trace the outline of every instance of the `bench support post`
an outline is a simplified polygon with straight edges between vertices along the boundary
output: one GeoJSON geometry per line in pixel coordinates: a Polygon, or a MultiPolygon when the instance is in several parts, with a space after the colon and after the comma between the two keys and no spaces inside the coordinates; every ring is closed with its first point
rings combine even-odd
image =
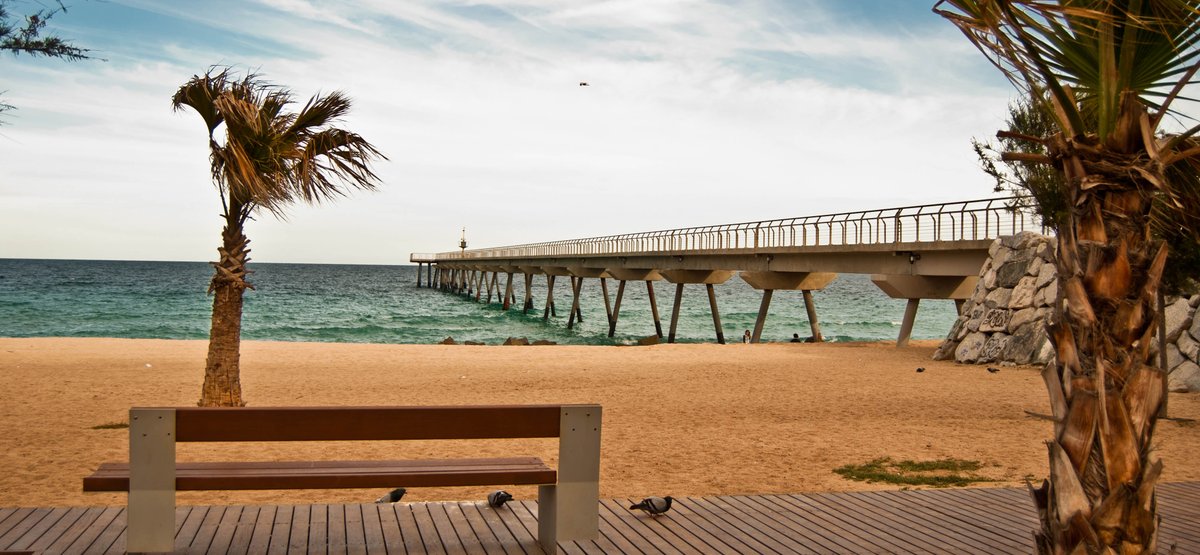
{"type": "Polygon", "coordinates": [[[130,410],[130,478],[127,515],[127,550],[132,553],[171,552],[174,546],[175,519],[175,413],[173,409],[148,409],[136,408],[130,410]]]}
{"type": "Polygon", "coordinates": [[[556,553],[558,541],[593,539],[598,537],[599,469],[600,461],[601,407],[597,405],[562,407],[560,422],[560,440],[557,484],[539,486],[538,519],[538,539],[544,550],[551,554],[556,553]]]}

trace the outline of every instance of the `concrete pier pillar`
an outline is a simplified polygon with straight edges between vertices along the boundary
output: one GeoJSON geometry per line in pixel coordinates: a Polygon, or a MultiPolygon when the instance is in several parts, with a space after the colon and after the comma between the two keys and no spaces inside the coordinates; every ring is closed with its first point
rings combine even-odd
{"type": "MultiPolygon", "coordinates": [[[[547,299],[545,305],[543,317],[544,320],[548,319],[551,313],[555,312],[554,303],[553,296],[555,280],[556,275],[551,274],[547,274],[547,299]]],[[[557,316],[556,312],[553,316],[557,316]]]]}
{"type": "Polygon", "coordinates": [[[505,312],[510,309],[512,303],[513,291],[513,284],[514,272],[507,272],[507,280],[505,288],[505,293],[502,307],[505,312]]]}
{"type": "Polygon", "coordinates": [[[662,325],[656,301],[654,285],[652,280],[646,280],[648,298],[651,309],[652,317],[655,326],[656,334],[659,338],[663,337],[662,325]]]}
{"type": "Polygon", "coordinates": [[[534,309],[534,306],[532,292],[532,273],[524,273],[524,284],[525,294],[523,308],[523,312],[526,313],[530,310],[534,309]]]}
{"type": "Polygon", "coordinates": [[[738,275],[753,288],[764,292],[764,299],[759,312],[751,342],[760,343],[761,335],[760,327],[765,327],[765,322],[773,292],[779,290],[800,290],[803,294],[806,309],[814,341],[821,341],[815,306],[812,301],[811,291],[823,289],[837,277],[837,273],[820,272],[743,271],[738,275]]]}
{"type": "Polygon", "coordinates": [[[668,343],[675,343],[678,318],[680,313],[682,296],[683,296],[684,283],[677,283],[669,331],[668,339],[668,343]]]}
{"type": "Polygon", "coordinates": [[[802,293],[806,311],[810,325],[811,336],[814,342],[823,342],[823,336],[821,332],[814,301],[810,290],[803,290],[802,293]]]}
{"type": "Polygon", "coordinates": [[[751,342],[756,344],[760,342],[762,332],[773,294],[773,289],[764,289],[761,303],[752,334],[751,342]]]}
{"type": "Polygon", "coordinates": [[[417,283],[416,285],[419,289],[422,285],[422,275],[424,268],[424,264],[418,261],[418,268],[416,273],[417,275],[417,283]]]}
{"type": "Polygon", "coordinates": [[[710,283],[706,283],[707,292],[712,316],[717,338],[718,344],[725,344],[725,340],[720,318],[715,292],[714,285],[710,283]]]}
{"type": "Polygon", "coordinates": [[[577,318],[582,323],[582,319],[579,299],[584,277],[571,276],[572,288],[572,304],[568,320],[567,329],[572,329],[577,318]]]}
{"type": "MultiPolygon", "coordinates": [[[[616,297],[611,311],[609,314],[609,326],[608,337],[614,337],[621,304],[626,284],[626,280],[618,280],[619,282],[616,297]]],[[[607,298],[607,289],[602,279],[602,289],[604,289],[607,310],[608,305],[607,298]]]]}
{"type": "Polygon", "coordinates": [[[891,298],[902,298],[908,300],[897,341],[897,347],[904,347],[909,343],[920,299],[952,299],[956,301],[968,299],[972,294],[978,282],[978,276],[927,276],[899,274],[895,275],[877,274],[871,277],[873,283],[891,298]]]}
{"type": "Polygon", "coordinates": [[[675,302],[672,312],[672,320],[668,337],[668,343],[673,343],[674,341],[684,284],[705,284],[708,290],[711,310],[714,321],[714,325],[717,329],[717,339],[719,343],[724,343],[724,335],[720,325],[719,314],[716,303],[714,285],[725,283],[733,275],[733,271],[721,270],[660,270],[659,272],[667,281],[677,284],[675,302]]]}
{"type": "Polygon", "coordinates": [[[434,288],[433,281],[433,268],[434,264],[430,263],[426,268],[427,274],[427,283],[430,288],[434,288]]]}
{"type": "Polygon", "coordinates": [[[920,301],[919,297],[908,299],[897,342],[897,347],[906,347],[910,339],[913,326],[920,301]]]}

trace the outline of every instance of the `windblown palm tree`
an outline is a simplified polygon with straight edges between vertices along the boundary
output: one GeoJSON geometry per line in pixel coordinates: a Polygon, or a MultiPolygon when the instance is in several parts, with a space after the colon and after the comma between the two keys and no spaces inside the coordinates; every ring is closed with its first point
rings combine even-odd
{"type": "Polygon", "coordinates": [[[261,81],[252,73],[237,81],[227,68],[212,67],[204,76],[194,76],[177,91],[172,100],[175,111],[189,106],[202,117],[208,129],[212,178],[221,196],[225,225],[209,293],[214,295],[212,319],[201,406],[243,406],[240,383],[240,333],[244,290],[254,288],[247,280],[248,242],[243,230],[246,219],[262,208],[282,219],[286,207],[297,200],[313,204],[346,194],[341,186],[372,190],[379,181],[369,166],[375,158],[387,158],[358,134],[330,126],[350,110],[350,100],[339,92],[311,98],[298,113],[284,111],[292,101],[291,92],[261,81]],[[224,123],[223,145],[215,134],[224,123]]]}
{"type": "MultiPolygon", "coordinates": [[[[1053,131],[1043,137],[1016,137],[1038,147],[1004,154],[1003,160],[1046,164],[1059,173],[1066,214],[1058,226],[1057,264],[1060,296],[1049,329],[1057,357],[1044,373],[1055,421],[1053,441],[1049,441],[1050,480],[1033,491],[1041,522],[1036,544],[1040,553],[1155,553],[1158,525],[1154,487],[1164,466],[1153,451],[1152,441],[1166,377],[1149,359],[1157,311],[1156,297],[1168,255],[1168,245],[1151,234],[1160,221],[1193,222],[1200,199],[1195,186],[1200,148],[1193,138],[1199,127],[1166,134],[1162,125],[1197,73],[1200,35],[1200,0],[940,0],[933,9],[956,25],[1025,96],[1036,109],[1052,115],[1053,131]]],[[[1196,227],[1185,231],[1194,238],[1196,227]]]]}

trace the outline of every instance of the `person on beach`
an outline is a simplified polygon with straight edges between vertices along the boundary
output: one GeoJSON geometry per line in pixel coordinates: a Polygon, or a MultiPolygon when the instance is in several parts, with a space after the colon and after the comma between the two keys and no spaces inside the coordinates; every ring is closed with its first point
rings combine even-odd
{"type": "Polygon", "coordinates": [[[789,342],[796,343],[800,343],[804,341],[799,338],[799,337],[798,333],[794,333],[792,338],[789,342]]]}
{"type": "Polygon", "coordinates": [[[746,329],[744,333],[742,339],[743,343],[749,343],[751,340],[751,334],[750,330],[746,329]]]}

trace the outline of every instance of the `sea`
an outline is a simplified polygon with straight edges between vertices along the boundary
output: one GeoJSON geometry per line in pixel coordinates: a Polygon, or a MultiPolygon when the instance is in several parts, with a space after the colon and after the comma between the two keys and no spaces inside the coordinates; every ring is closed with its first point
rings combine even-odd
{"type": "MultiPolygon", "coordinates": [[[[517,305],[504,312],[496,292],[488,304],[463,295],[417,286],[417,266],[250,263],[252,290],[246,291],[242,338],[253,340],[354,343],[433,344],[446,339],[497,344],[512,336],[575,345],[625,345],[656,333],[644,282],[627,282],[614,337],[608,337],[608,323],[599,279],[586,279],[581,290],[582,321],[567,329],[571,295],[569,279],[557,279],[554,296],[557,316],[542,318],[547,294],[544,276],[533,277],[534,310],[522,311],[523,275],[514,276],[517,305]]],[[[174,262],[0,259],[0,337],[82,337],[207,339],[213,299],[206,292],[212,269],[206,262],[174,262]]],[[[895,341],[907,301],[887,297],[865,275],[842,274],[825,289],[813,293],[821,331],[827,341],[895,341]]],[[[752,330],[763,295],[736,277],[715,288],[722,329],[727,342],[740,342],[745,330],[752,330]]],[[[800,291],[775,291],[761,340],[787,342],[796,334],[806,339],[811,331],[800,291]]],[[[716,334],[705,287],[688,284],[681,303],[676,341],[688,343],[716,342],[716,334]]],[[[943,339],[957,315],[952,300],[923,300],[911,335],[915,339],[943,339]]],[[[664,334],[668,332],[675,286],[657,281],[654,290],[664,334]]],[[[610,300],[615,300],[617,280],[608,280],[610,300]]]]}

